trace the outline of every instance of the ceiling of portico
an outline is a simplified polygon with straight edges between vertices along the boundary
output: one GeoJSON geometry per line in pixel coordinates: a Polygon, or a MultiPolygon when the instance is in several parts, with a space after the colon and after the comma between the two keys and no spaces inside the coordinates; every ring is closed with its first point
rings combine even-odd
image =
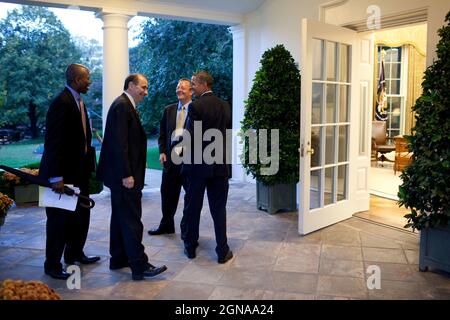
{"type": "Polygon", "coordinates": [[[244,19],[245,15],[255,10],[268,0],[0,0],[4,2],[64,8],[79,8],[82,10],[89,10],[128,14],[133,15],[140,15],[152,17],[160,17],[184,20],[207,22],[232,25],[241,23],[244,19]]]}
{"type": "Polygon", "coordinates": [[[226,12],[238,14],[246,14],[251,12],[257,9],[265,0],[140,0],[141,2],[145,2],[150,4],[155,3],[165,3],[175,5],[187,6],[209,10],[226,12]]]}

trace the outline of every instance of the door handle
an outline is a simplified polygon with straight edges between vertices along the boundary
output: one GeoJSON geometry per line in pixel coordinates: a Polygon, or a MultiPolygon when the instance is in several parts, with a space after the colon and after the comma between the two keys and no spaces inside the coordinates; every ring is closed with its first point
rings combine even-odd
{"type": "MultiPolygon", "coordinates": [[[[300,156],[303,157],[306,155],[304,154],[305,148],[303,144],[301,144],[301,147],[297,150],[300,152],[300,156]]],[[[314,151],[315,152],[313,148],[308,147],[308,150],[306,152],[311,155],[314,155],[314,151]]],[[[308,144],[309,146],[309,143],[308,144]]]]}

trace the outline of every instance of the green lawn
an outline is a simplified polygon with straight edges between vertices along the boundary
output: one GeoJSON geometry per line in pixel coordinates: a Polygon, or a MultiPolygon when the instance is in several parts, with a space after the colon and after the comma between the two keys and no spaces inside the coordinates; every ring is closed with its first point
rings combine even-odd
{"type": "MultiPolygon", "coordinates": [[[[27,167],[33,163],[35,167],[39,163],[42,155],[34,152],[39,145],[44,143],[42,139],[35,139],[4,145],[0,145],[0,164],[12,167],[18,168],[26,166],[27,167]]],[[[158,147],[147,148],[147,167],[153,169],[162,170],[162,169],[159,163],[159,154],[158,147]]],[[[99,155],[99,152],[97,152],[97,159],[99,155]]]]}
{"type": "Polygon", "coordinates": [[[41,158],[41,154],[33,153],[39,145],[43,143],[43,139],[33,139],[14,143],[5,145],[0,145],[0,164],[16,168],[18,168],[32,164],[39,163],[41,158]]]}
{"type": "Polygon", "coordinates": [[[147,151],[147,168],[153,169],[162,170],[162,168],[159,161],[159,151],[157,145],[156,147],[148,148],[147,151]]]}

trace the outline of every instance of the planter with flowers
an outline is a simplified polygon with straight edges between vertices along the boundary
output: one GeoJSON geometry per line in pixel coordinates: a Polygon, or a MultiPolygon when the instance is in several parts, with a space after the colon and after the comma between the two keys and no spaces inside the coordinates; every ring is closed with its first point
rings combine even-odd
{"type": "Polygon", "coordinates": [[[3,225],[8,211],[11,207],[13,205],[14,201],[6,195],[0,192],[0,226],[2,226],[3,225]]]}
{"type": "MultiPolygon", "coordinates": [[[[16,203],[19,204],[33,203],[38,202],[39,198],[39,187],[35,184],[31,184],[17,176],[8,172],[3,173],[3,178],[9,186],[13,196],[16,203]]],[[[29,174],[38,175],[39,172],[38,169],[22,168],[20,170],[29,174]]]]}

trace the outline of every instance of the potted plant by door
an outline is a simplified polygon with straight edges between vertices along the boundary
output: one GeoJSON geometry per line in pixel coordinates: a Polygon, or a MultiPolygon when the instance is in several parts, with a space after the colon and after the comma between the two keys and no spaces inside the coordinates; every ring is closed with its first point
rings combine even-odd
{"type": "Polygon", "coordinates": [[[412,211],[405,216],[408,220],[406,227],[411,227],[420,231],[419,269],[425,271],[430,267],[450,272],[450,92],[449,88],[450,80],[450,11],[446,17],[446,24],[438,32],[441,39],[437,45],[437,58],[432,65],[427,68],[422,85],[423,93],[412,108],[416,113],[416,124],[412,131],[412,135],[407,137],[410,151],[413,153],[412,162],[403,172],[401,176],[403,182],[399,189],[399,203],[412,211]]]}
{"type": "Polygon", "coordinates": [[[281,209],[292,211],[297,209],[296,192],[296,185],[299,180],[299,158],[300,110],[300,72],[288,50],[282,45],[277,45],[264,53],[260,62],[261,66],[256,73],[251,90],[245,104],[245,110],[241,134],[247,136],[242,158],[242,162],[247,174],[251,173],[257,182],[257,208],[265,210],[269,213],[274,213],[281,209]],[[271,129],[278,130],[278,149],[270,147],[276,145],[276,134],[271,129]],[[267,163],[265,157],[266,151],[271,157],[272,163],[267,163]],[[251,141],[250,135],[253,133],[256,140],[251,141]],[[278,153],[279,158],[269,152],[278,153]],[[277,170],[267,170],[268,166],[277,170]],[[255,156],[252,161],[252,151],[255,156]]]}

